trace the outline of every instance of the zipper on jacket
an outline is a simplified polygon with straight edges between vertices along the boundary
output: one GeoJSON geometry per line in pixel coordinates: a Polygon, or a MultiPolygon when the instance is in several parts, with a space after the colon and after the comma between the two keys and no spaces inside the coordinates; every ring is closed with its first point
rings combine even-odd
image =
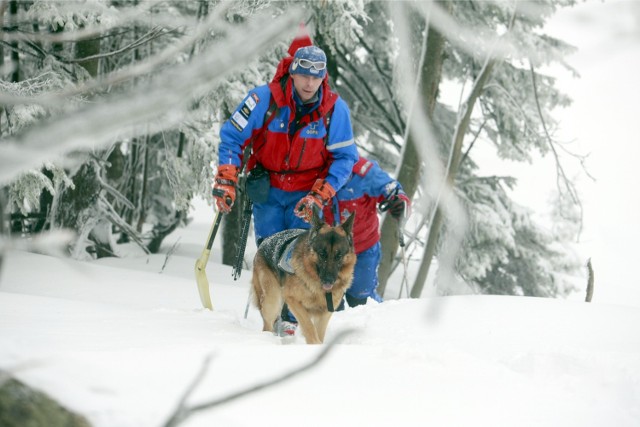
{"type": "Polygon", "coordinates": [[[298,162],[295,169],[297,169],[299,168],[305,151],[307,140],[307,138],[304,138],[303,144],[301,148],[301,152],[299,157],[298,162]]]}

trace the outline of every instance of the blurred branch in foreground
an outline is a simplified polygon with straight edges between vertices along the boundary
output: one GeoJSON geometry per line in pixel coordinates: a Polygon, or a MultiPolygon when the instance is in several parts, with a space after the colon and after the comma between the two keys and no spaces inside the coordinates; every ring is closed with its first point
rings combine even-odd
{"type": "Polygon", "coordinates": [[[222,405],[237,399],[273,386],[288,380],[314,367],[322,361],[333,349],[338,343],[353,332],[352,330],[345,330],[339,332],[332,340],[322,347],[322,350],[311,361],[297,369],[283,375],[270,381],[265,382],[235,393],[230,394],[219,399],[191,406],[186,406],[186,401],[202,380],[208,368],[211,358],[210,356],[205,359],[201,368],[194,380],[182,397],[176,409],[163,427],[173,427],[177,426],[196,413],[222,405]]]}

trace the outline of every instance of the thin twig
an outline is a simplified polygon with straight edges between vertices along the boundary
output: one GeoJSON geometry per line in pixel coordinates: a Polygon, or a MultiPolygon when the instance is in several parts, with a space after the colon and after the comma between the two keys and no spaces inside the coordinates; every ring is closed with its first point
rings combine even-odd
{"type": "Polygon", "coordinates": [[[573,190],[573,186],[566,174],[562,165],[557,151],[555,147],[555,143],[551,137],[545,122],[542,112],[539,100],[534,68],[532,63],[530,61],[530,69],[534,92],[534,98],[537,110],[543,129],[551,150],[554,156],[557,170],[559,176],[565,184],[565,186],[575,203],[579,203],[579,201],[573,190]]]}
{"type": "Polygon", "coordinates": [[[405,128],[405,123],[402,117],[398,104],[394,100],[393,91],[389,84],[392,80],[382,69],[373,50],[366,42],[362,36],[358,34],[357,36],[360,43],[369,53],[373,63],[377,71],[377,75],[391,102],[393,108],[392,110],[395,116],[395,118],[401,128],[405,128]]]}
{"type": "Polygon", "coordinates": [[[574,203],[579,208],[580,216],[579,229],[577,235],[577,239],[581,235],[583,224],[583,215],[584,215],[582,203],[578,196],[574,186],[567,176],[565,172],[556,149],[555,144],[548,131],[542,112],[539,100],[534,68],[533,63],[529,61],[531,75],[534,92],[534,97],[536,106],[541,123],[556,163],[558,192],[563,193],[561,188],[560,181],[562,181],[566,190],[574,203]]]}
{"type": "Polygon", "coordinates": [[[208,369],[212,358],[212,354],[208,354],[203,361],[199,371],[185,391],[179,401],[176,409],[165,425],[167,427],[177,426],[185,419],[190,416],[189,409],[186,405],[186,401],[188,398],[203,380],[208,369]]]}
{"type": "Polygon", "coordinates": [[[201,382],[208,367],[210,357],[206,358],[198,374],[189,387],[183,395],[176,409],[163,427],[174,427],[179,425],[188,418],[198,412],[216,407],[230,402],[237,399],[279,384],[301,374],[314,367],[325,358],[336,345],[345,337],[353,332],[352,330],[345,330],[339,332],[330,342],[323,346],[321,351],[310,362],[292,371],[274,379],[225,396],[219,399],[192,406],[187,406],[185,402],[200,382],[201,382]]]}
{"type": "Polygon", "coordinates": [[[177,248],[181,237],[178,237],[178,238],[167,253],[162,267],[160,273],[162,273],[168,263],[170,256],[175,252],[177,248]]]}

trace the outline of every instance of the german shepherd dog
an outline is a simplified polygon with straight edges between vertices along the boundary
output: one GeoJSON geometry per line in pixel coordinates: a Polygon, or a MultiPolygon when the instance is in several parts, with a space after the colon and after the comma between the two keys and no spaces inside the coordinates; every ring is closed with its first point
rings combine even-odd
{"type": "Polygon", "coordinates": [[[344,223],[333,227],[325,223],[315,209],[310,230],[295,229],[282,231],[264,240],[260,245],[254,259],[252,280],[254,303],[260,311],[263,319],[263,331],[274,332],[274,326],[285,301],[298,322],[307,344],[319,344],[324,341],[326,329],[334,308],[339,305],[347,289],[351,286],[356,258],[354,250],[352,230],[355,214],[351,215],[344,223]]]}

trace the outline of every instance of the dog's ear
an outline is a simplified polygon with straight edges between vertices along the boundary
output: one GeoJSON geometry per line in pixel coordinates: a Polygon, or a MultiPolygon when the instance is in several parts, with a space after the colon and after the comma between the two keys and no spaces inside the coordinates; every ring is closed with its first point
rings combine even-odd
{"type": "Polygon", "coordinates": [[[347,219],[345,222],[341,224],[341,226],[345,231],[348,235],[352,235],[353,226],[355,218],[356,212],[354,211],[347,219]]]}

